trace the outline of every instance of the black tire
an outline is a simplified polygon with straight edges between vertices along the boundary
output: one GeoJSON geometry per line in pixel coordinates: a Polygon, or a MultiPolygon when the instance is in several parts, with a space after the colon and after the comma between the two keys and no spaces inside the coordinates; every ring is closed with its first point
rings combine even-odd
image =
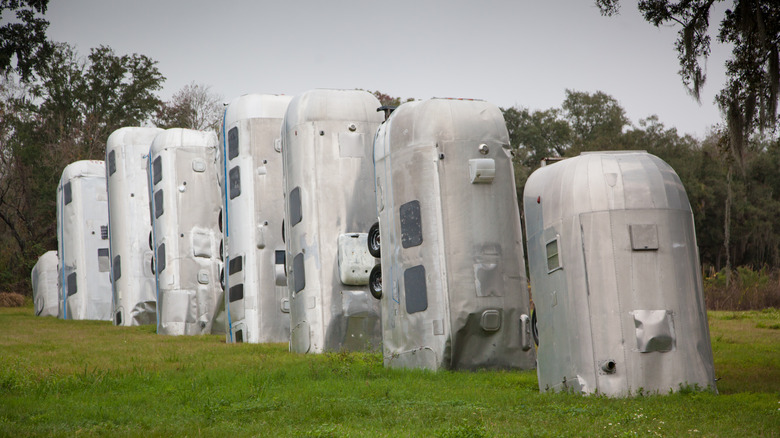
{"type": "Polygon", "coordinates": [[[222,234],[223,230],[223,214],[222,209],[220,209],[218,217],[218,226],[219,230],[222,234]]]}
{"type": "Polygon", "coordinates": [[[382,276],[381,265],[377,264],[372,268],[369,278],[369,288],[372,296],[377,299],[382,299],[382,276]]]}
{"type": "Polygon", "coordinates": [[[531,318],[531,329],[532,335],[534,342],[537,347],[539,346],[539,341],[537,323],[537,313],[535,307],[532,311],[531,318]]]}
{"type": "Polygon", "coordinates": [[[220,241],[220,245],[219,250],[220,261],[223,261],[224,263],[224,239],[220,241]]]}
{"type": "Polygon", "coordinates": [[[153,238],[152,231],[150,231],[149,234],[149,249],[151,250],[155,249],[153,247],[153,238]]]}
{"type": "Polygon", "coordinates": [[[381,241],[380,236],[379,225],[377,221],[374,225],[372,225],[368,233],[368,237],[367,242],[369,253],[375,258],[381,258],[381,241]]]}

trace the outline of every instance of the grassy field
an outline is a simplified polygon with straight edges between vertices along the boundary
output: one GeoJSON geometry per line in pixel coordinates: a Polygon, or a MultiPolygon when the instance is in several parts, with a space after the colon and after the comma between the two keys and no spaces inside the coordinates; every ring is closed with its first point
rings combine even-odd
{"type": "Polygon", "coordinates": [[[222,336],[168,337],[155,335],[153,327],[113,327],[109,322],[71,321],[34,317],[30,307],[0,309],[0,436],[303,436],[318,437],[395,436],[428,437],[559,436],[780,436],[780,310],[709,313],[719,393],[685,391],[668,396],[641,396],[619,399],[558,394],[539,394],[535,372],[422,372],[383,369],[380,354],[331,354],[303,356],[287,352],[287,345],[226,345],[222,336]]]}

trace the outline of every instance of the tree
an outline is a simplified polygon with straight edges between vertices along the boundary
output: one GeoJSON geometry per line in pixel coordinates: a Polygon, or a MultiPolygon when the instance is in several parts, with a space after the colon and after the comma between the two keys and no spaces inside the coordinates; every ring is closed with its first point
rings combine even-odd
{"type": "Polygon", "coordinates": [[[515,149],[517,158],[527,167],[534,168],[538,166],[542,159],[549,157],[559,157],[564,155],[571,143],[572,131],[567,121],[562,118],[562,110],[553,108],[542,111],[531,111],[525,108],[510,107],[502,110],[509,133],[510,143],[515,149]]]}
{"type": "Polygon", "coordinates": [[[32,76],[39,66],[43,64],[51,53],[52,47],[45,34],[50,23],[37,14],[45,14],[49,0],[0,0],[0,22],[3,22],[2,18],[5,11],[15,12],[17,22],[10,22],[0,27],[0,74],[4,74],[10,71],[16,71],[24,81],[32,76]]]}
{"type": "Polygon", "coordinates": [[[191,82],[173,95],[170,101],[161,104],[158,108],[155,123],[159,127],[167,129],[175,127],[202,130],[211,130],[218,131],[223,113],[223,106],[224,97],[211,91],[210,86],[191,82]]]}
{"type": "Polygon", "coordinates": [[[157,71],[156,62],[139,54],[118,56],[108,47],[94,48],[86,59],[79,57],[68,44],[57,44],[44,64],[39,66],[36,78],[25,80],[11,71],[0,77],[0,138],[2,145],[0,156],[0,262],[3,266],[0,287],[29,294],[29,273],[38,256],[46,250],[56,248],[56,188],[62,171],[67,164],[82,159],[104,159],[106,138],[115,130],[123,126],[136,126],[150,120],[160,101],[156,94],[165,78],[157,71]]]}
{"type": "MultiPolygon", "coordinates": [[[[780,87],[780,62],[777,57],[780,46],[780,3],[776,0],[734,0],[732,8],[727,10],[720,22],[720,28],[717,39],[719,43],[733,45],[732,56],[726,63],[727,83],[715,98],[727,122],[728,149],[744,176],[744,153],[750,136],[756,131],[775,130],[778,122],[777,106],[780,87]]],[[[679,73],[686,88],[698,100],[706,79],[702,66],[710,53],[711,40],[708,34],[711,9],[716,0],[686,0],[675,2],[668,0],[640,0],[637,7],[646,20],[656,26],[671,24],[679,26],[676,48],[680,65],[679,73]]],[[[609,16],[619,12],[619,0],[595,0],[603,15],[609,16]]]]}
{"type": "Polygon", "coordinates": [[[626,116],[625,112],[616,99],[600,91],[593,94],[567,90],[565,99],[562,105],[563,113],[571,128],[573,140],[572,145],[573,152],[577,152],[584,150],[600,150],[619,149],[619,140],[624,128],[631,123],[626,116]]]}

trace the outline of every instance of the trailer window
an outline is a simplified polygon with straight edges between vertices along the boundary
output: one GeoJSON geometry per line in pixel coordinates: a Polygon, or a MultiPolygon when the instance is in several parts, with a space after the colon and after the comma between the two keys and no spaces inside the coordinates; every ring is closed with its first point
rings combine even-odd
{"type": "Polygon", "coordinates": [[[67,296],[71,296],[77,293],[77,276],[75,272],[72,273],[67,276],[67,296]]]}
{"type": "Polygon", "coordinates": [[[232,159],[238,156],[239,152],[239,136],[237,127],[232,127],[228,132],[228,158],[232,159]]]}
{"type": "Polygon", "coordinates": [[[156,191],[154,195],[154,202],[155,218],[159,218],[164,212],[163,205],[163,189],[159,189],[161,190],[156,191]]]}
{"type": "Polygon", "coordinates": [[[110,254],[108,248],[98,248],[98,264],[99,272],[110,272],[110,254]]]}
{"type": "Polygon", "coordinates": [[[244,295],[243,284],[236,284],[238,285],[231,286],[229,290],[229,302],[234,302],[240,300],[244,298],[244,295]]]}
{"type": "Polygon", "coordinates": [[[161,181],[162,177],[162,167],[161,158],[159,155],[153,162],[152,168],[153,178],[153,184],[156,184],[161,181]]]}
{"type": "Polygon", "coordinates": [[[401,238],[403,248],[408,248],[421,245],[423,241],[421,218],[421,214],[420,201],[414,200],[400,206],[399,212],[400,216],[401,238]]]}
{"type": "Polygon", "coordinates": [[[560,257],[559,256],[558,237],[556,235],[556,238],[546,244],[546,251],[548,274],[556,270],[561,269],[560,257]]]}
{"type": "Polygon", "coordinates": [[[235,165],[229,172],[229,179],[230,199],[233,199],[237,197],[241,194],[240,173],[240,167],[235,165]]]}
{"type": "Polygon", "coordinates": [[[294,292],[299,292],[305,288],[305,273],[303,253],[299,253],[294,257],[293,262],[294,292]]]}
{"type": "Polygon", "coordinates": [[[423,265],[419,265],[407,269],[404,273],[404,282],[405,298],[407,313],[410,314],[426,310],[428,306],[427,295],[427,287],[426,282],[425,269],[423,265]]]}
{"type": "Polygon", "coordinates": [[[290,193],[289,201],[290,215],[290,225],[291,227],[301,222],[302,218],[302,211],[301,198],[300,187],[295,187],[290,193]]]}
{"type": "Polygon", "coordinates": [[[158,247],[157,252],[156,262],[157,266],[157,272],[160,273],[165,269],[166,265],[165,243],[163,243],[158,247]]]}
{"type": "Polygon", "coordinates": [[[112,266],[113,272],[113,281],[116,282],[121,276],[121,259],[120,255],[116,255],[113,260],[112,266]]]}
{"type": "Polygon", "coordinates": [[[243,257],[241,256],[237,256],[229,261],[229,274],[234,274],[234,273],[242,271],[243,267],[243,257]]]}
{"type": "Polygon", "coordinates": [[[64,204],[67,205],[71,203],[72,201],[72,190],[71,183],[69,182],[64,185],[63,190],[64,200],[64,204]]]}
{"type": "Polygon", "coordinates": [[[111,150],[108,155],[108,172],[109,176],[113,175],[116,171],[116,165],[115,150],[111,150]]]}

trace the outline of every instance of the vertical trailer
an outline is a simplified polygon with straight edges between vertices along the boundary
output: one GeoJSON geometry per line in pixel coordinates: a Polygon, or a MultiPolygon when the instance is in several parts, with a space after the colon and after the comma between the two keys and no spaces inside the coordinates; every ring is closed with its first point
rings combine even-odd
{"type": "Polygon", "coordinates": [[[286,258],[291,311],[290,351],[315,353],[344,349],[353,350],[379,347],[381,338],[378,302],[371,297],[368,290],[368,275],[376,262],[366,248],[367,232],[376,219],[375,197],[373,192],[372,139],[383,118],[376,110],[380,105],[377,99],[367,92],[356,90],[312,90],[294,98],[287,109],[282,128],[282,151],[284,163],[286,258]]]}
{"type": "Polygon", "coordinates": [[[685,385],[714,388],[714,370],[692,211],[682,183],[672,168],[659,158],[644,152],[605,152],[584,154],[539,169],[530,176],[523,192],[532,294],[534,299],[538,333],[538,372],[540,389],[604,394],[614,396],[629,395],[637,391],[667,393],[685,385]]]}
{"type": "Polygon", "coordinates": [[[387,366],[430,369],[533,368],[535,358],[529,323],[529,300],[523,255],[521,227],[508,134],[502,114],[494,105],[481,101],[445,99],[432,99],[401,104],[378,130],[374,146],[376,194],[381,242],[381,297],[384,361],[387,366]]]}
{"type": "Polygon", "coordinates": [[[60,290],[59,318],[66,319],[111,320],[110,258],[108,236],[108,213],[105,168],[104,161],[79,161],[69,164],[63,171],[57,191],[57,224],[60,290]]]}
{"type": "Polygon", "coordinates": [[[149,150],[156,135],[163,129],[143,127],[124,127],[113,132],[108,139],[106,149],[106,171],[107,179],[112,290],[113,294],[113,321],[115,325],[131,326],[156,323],[156,299],[155,278],[152,269],[151,227],[149,211],[148,179],[146,170],[149,150]]]}
{"type": "Polygon", "coordinates": [[[219,217],[221,200],[216,166],[218,141],[215,133],[175,128],[160,133],[154,138],[149,152],[148,169],[154,254],[154,270],[156,277],[157,307],[157,330],[158,334],[185,335],[225,333],[224,293],[220,283],[221,270],[219,217]]]}
{"type": "Polygon", "coordinates": [[[35,316],[58,316],[58,274],[57,270],[58,262],[57,251],[48,251],[39,257],[31,272],[31,278],[35,316]]]}
{"type": "Polygon", "coordinates": [[[284,201],[280,129],[291,96],[248,94],[233,100],[226,108],[221,131],[220,166],[222,185],[225,260],[224,275],[228,316],[227,341],[256,343],[267,342],[289,342],[290,308],[284,266],[284,244],[281,231],[284,214],[284,201]]]}

